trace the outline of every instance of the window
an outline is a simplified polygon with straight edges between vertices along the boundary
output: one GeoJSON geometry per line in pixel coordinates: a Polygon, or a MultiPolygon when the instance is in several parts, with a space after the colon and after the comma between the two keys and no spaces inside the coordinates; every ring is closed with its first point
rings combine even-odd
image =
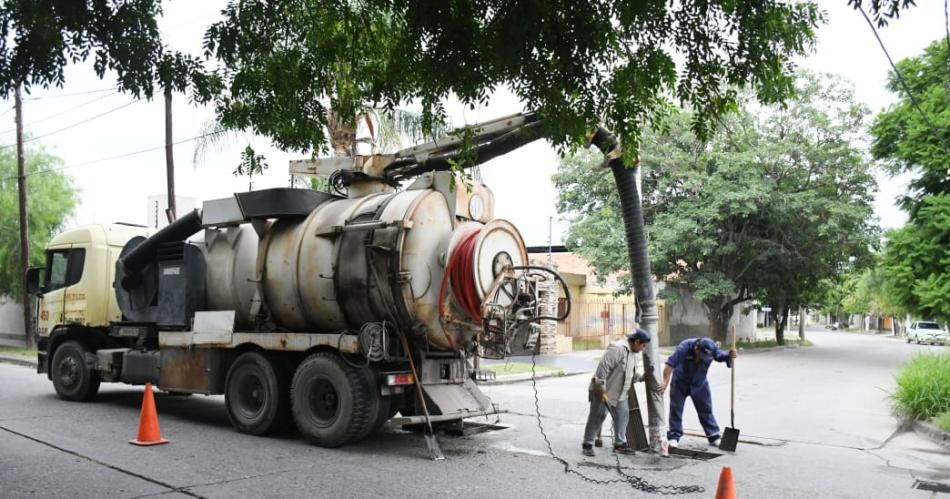
{"type": "Polygon", "coordinates": [[[49,292],[75,284],[79,282],[83,274],[85,255],[85,249],[74,249],[70,250],[58,250],[47,252],[47,280],[44,291],[49,292]]]}
{"type": "Polygon", "coordinates": [[[921,329],[940,329],[937,323],[933,322],[919,322],[918,324],[918,328],[921,329]]]}

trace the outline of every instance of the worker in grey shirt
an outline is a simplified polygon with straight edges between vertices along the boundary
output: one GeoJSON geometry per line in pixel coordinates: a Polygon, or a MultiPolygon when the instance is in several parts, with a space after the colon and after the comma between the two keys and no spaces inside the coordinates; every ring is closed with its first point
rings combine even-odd
{"type": "Polygon", "coordinates": [[[650,338],[646,331],[638,328],[634,333],[627,335],[626,340],[622,340],[609,345],[601,359],[589,387],[590,410],[586,426],[582,447],[583,455],[594,456],[593,443],[609,411],[612,420],[614,439],[613,446],[615,452],[627,454],[635,453],[627,446],[626,431],[629,415],[628,395],[633,383],[643,381],[643,374],[638,368],[636,360],[637,354],[643,351],[650,338]]]}

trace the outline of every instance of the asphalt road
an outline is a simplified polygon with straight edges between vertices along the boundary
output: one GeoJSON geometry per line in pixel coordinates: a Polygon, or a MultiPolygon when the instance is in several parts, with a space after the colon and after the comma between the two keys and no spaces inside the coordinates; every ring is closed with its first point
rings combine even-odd
{"type": "MultiPolygon", "coordinates": [[[[596,485],[564,473],[563,466],[546,455],[546,446],[538,431],[530,382],[485,387],[486,393],[511,412],[500,419],[512,428],[468,437],[440,437],[447,460],[430,462],[421,436],[389,427],[378,437],[337,450],[307,446],[295,433],[266,438],[241,435],[230,428],[221,397],[156,397],[162,431],[171,444],[141,449],[126,443],[135,435],[142,388],[104,384],[96,403],[71,403],[58,400],[48,380],[26,368],[0,364],[0,497],[472,497],[578,497],[605,494],[644,496],[624,484],[596,485]]],[[[689,497],[712,497],[721,466],[732,466],[740,497],[932,497],[932,493],[912,488],[917,480],[950,482],[950,454],[916,434],[897,431],[897,421],[890,416],[887,398],[897,367],[918,351],[941,348],[909,345],[894,339],[854,334],[809,331],[816,347],[741,354],[737,363],[738,393],[736,423],[744,439],[736,453],[705,461],[640,455],[622,458],[624,471],[656,484],[702,485],[707,491],[689,497]]],[[[539,380],[542,420],[554,449],[584,474],[600,479],[616,479],[615,459],[606,452],[584,460],[578,451],[586,413],[586,375],[539,380]]],[[[717,365],[711,371],[716,413],[722,427],[728,424],[728,369],[717,365]]],[[[699,430],[690,407],[684,417],[688,429],[699,430]]],[[[687,437],[685,446],[702,449],[704,438],[687,437]]]]}

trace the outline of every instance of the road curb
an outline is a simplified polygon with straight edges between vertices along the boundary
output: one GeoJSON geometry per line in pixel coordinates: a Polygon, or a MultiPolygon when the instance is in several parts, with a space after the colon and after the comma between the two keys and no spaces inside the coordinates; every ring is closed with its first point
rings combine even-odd
{"type": "Polygon", "coordinates": [[[3,363],[25,367],[36,368],[37,366],[37,361],[29,359],[22,357],[3,354],[0,354],[0,363],[3,363]]]}
{"type": "Polygon", "coordinates": [[[937,426],[928,422],[915,420],[909,422],[909,426],[913,428],[915,432],[930,439],[935,443],[944,448],[950,451],[950,432],[945,431],[937,426]]]}
{"type": "MultiPolygon", "coordinates": [[[[481,385],[498,385],[514,383],[531,380],[531,373],[524,373],[520,374],[501,376],[492,381],[485,381],[478,383],[481,385]]],[[[576,372],[569,372],[561,371],[559,372],[548,372],[536,373],[535,379],[539,379],[555,377],[566,377],[584,373],[576,372]]]]}

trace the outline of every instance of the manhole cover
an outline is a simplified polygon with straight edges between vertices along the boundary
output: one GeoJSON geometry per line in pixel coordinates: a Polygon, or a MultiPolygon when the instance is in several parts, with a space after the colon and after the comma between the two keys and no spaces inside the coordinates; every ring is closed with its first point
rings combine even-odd
{"type": "Polygon", "coordinates": [[[946,484],[937,482],[933,482],[917,480],[912,488],[929,491],[936,492],[946,493],[950,493],[950,484],[946,484]]]}

